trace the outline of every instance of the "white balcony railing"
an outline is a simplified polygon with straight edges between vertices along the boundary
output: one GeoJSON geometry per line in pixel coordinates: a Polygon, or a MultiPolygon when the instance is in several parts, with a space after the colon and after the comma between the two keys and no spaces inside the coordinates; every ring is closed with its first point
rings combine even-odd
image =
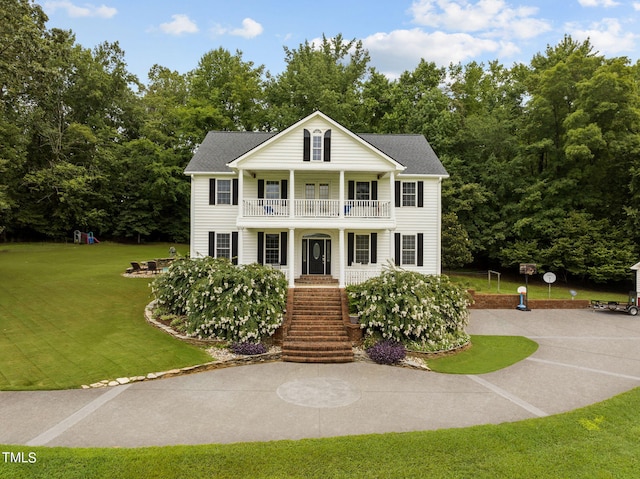
{"type": "Polygon", "coordinates": [[[381,274],[381,268],[362,266],[353,266],[345,269],[345,283],[348,285],[353,285],[362,283],[368,280],[381,274]]]}
{"type": "Polygon", "coordinates": [[[251,217],[269,217],[274,216],[276,217],[289,216],[289,200],[283,199],[255,199],[251,200],[243,200],[243,210],[244,216],[251,217]]]}
{"type": "Polygon", "coordinates": [[[243,201],[243,217],[278,217],[289,216],[289,209],[293,203],[294,217],[303,218],[326,218],[339,217],[341,209],[345,218],[391,218],[391,201],[369,200],[346,200],[342,206],[339,200],[296,200],[274,199],[252,199],[243,201]]]}

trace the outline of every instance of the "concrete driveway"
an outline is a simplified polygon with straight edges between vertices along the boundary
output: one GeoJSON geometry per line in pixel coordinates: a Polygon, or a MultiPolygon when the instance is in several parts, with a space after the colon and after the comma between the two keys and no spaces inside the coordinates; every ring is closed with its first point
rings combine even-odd
{"type": "Polygon", "coordinates": [[[0,392],[0,443],[31,446],[128,447],[280,440],[437,429],[516,421],[564,412],[606,399],[640,385],[640,320],[623,314],[586,310],[536,310],[529,312],[510,310],[473,310],[468,331],[473,334],[522,335],[539,342],[539,350],[528,359],[503,370],[483,375],[449,375],[359,362],[344,364],[302,364],[278,362],[237,367],[104,389],[24,392],[0,392]]]}

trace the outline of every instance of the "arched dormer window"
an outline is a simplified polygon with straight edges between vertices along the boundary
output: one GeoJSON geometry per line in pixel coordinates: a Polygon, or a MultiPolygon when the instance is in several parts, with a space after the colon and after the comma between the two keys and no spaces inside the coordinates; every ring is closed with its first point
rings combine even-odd
{"type": "Polygon", "coordinates": [[[331,130],[329,129],[323,132],[322,130],[316,129],[311,132],[305,128],[304,133],[303,160],[306,161],[322,161],[327,162],[331,161],[331,130]]]}

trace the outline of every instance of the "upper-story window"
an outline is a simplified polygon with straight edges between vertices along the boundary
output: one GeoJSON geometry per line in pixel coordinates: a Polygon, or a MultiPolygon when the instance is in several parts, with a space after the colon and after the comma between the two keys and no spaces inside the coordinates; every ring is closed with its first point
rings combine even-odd
{"type": "Polygon", "coordinates": [[[305,128],[303,138],[304,138],[303,147],[303,161],[322,161],[327,162],[331,161],[331,129],[324,130],[316,129],[311,132],[305,128]]]}
{"type": "Polygon", "coordinates": [[[416,206],[416,182],[402,182],[402,206],[416,206]]]}
{"type": "Polygon", "coordinates": [[[229,205],[231,204],[231,180],[217,180],[217,204],[220,205],[224,204],[229,205]]]}
{"type": "Polygon", "coordinates": [[[367,201],[371,199],[370,182],[356,182],[356,191],[355,200],[363,200],[367,201]]]}
{"type": "Polygon", "coordinates": [[[323,146],[322,141],[323,137],[322,135],[322,131],[318,129],[313,131],[312,140],[312,160],[317,161],[322,161],[323,157],[323,146]]]}
{"type": "Polygon", "coordinates": [[[275,181],[267,180],[265,186],[265,199],[281,199],[280,188],[281,184],[280,181],[275,181]]]}

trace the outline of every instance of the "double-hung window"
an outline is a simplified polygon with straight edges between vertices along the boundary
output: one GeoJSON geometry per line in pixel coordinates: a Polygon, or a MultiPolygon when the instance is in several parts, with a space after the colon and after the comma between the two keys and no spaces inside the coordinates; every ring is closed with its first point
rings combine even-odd
{"type": "Polygon", "coordinates": [[[218,205],[226,204],[229,205],[231,204],[231,180],[222,180],[218,179],[217,182],[217,196],[216,201],[218,205]]]}
{"type": "Polygon", "coordinates": [[[312,140],[312,160],[317,161],[323,161],[323,141],[322,130],[317,129],[313,131],[312,140]]]}
{"type": "Polygon", "coordinates": [[[402,207],[412,206],[416,206],[417,202],[416,201],[416,182],[402,182],[402,207]]]}
{"type": "Polygon", "coordinates": [[[224,258],[231,259],[231,234],[227,233],[216,233],[216,258],[224,258]]]}
{"type": "Polygon", "coordinates": [[[372,198],[371,197],[370,182],[356,182],[356,191],[355,200],[368,201],[372,198]]]}
{"type": "Polygon", "coordinates": [[[370,235],[355,235],[355,262],[362,264],[368,264],[370,257],[370,235]]]}
{"type": "Polygon", "coordinates": [[[280,234],[271,234],[267,233],[265,236],[265,264],[280,264],[280,234]]]}
{"type": "Polygon", "coordinates": [[[280,190],[280,181],[266,180],[265,197],[267,199],[281,199],[280,190]]]}
{"type": "Polygon", "coordinates": [[[416,236],[412,235],[402,235],[402,265],[416,265],[416,236]]]}

